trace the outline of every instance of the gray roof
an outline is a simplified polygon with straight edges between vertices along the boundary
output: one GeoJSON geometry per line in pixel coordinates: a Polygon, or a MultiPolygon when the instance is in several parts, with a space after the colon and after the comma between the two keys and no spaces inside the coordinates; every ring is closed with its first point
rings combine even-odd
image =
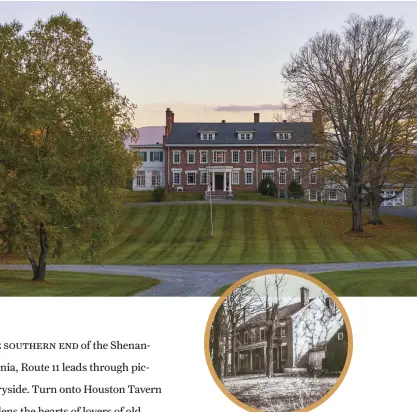
{"type": "MultiPolygon", "coordinates": [[[[300,301],[299,303],[290,304],[279,308],[276,317],[277,320],[282,320],[289,317],[300,311],[303,307],[300,301]]],[[[255,326],[260,326],[266,324],[266,312],[264,311],[257,314],[251,318],[247,321],[237,327],[237,330],[255,326]]],[[[311,303],[315,298],[310,298],[308,303],[311,303]]]]}
{"type": "Polygon", "coordinates": [[[249,123],[174,123],[170,134],[167,139],[167,145],[205,145],[203,146],[234,145],[279,145],[310,144],[314,143],[312,133],[312,129],[313,123],[309,122],[298,123],[264,122],[256,123],[253,122],[249,123]],[[240,130],[255,130],[253,139],[243,141],[238,139],[237,132],[240,130]],[[201,140],[198,131],[209,130],[218,130],[214,140],[201,140]],[[277,140],[276,136],[276,132],[292,132],[292,136],[290,140],[277,140]]]}

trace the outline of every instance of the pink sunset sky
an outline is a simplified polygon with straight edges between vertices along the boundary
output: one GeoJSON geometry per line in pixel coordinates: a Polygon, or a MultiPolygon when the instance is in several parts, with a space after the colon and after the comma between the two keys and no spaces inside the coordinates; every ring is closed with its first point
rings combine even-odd
{"type": "MultiPolygon", "coordinates": [[[[414,29],[417,25],[417,2],[299,2],[295,1],[279,2],[85,2],[50,2],[0,2],[0,20],[4,23],[15,19],[23,23],[25,28],[30,28],[38,18],[45,19],[51,15],[66,11],[71,17],[81,19],[88,28],[95,45],[95,53],[103,57],[101,65],[120,86],[121,91],[138,106],[135,121],[137,127],[161,125],[165,124],[165,109],[169,106],[175,113],[175,120],[179,122],[253,121],[253,112],[261,112],[260,121],[272,121],[284,101],[284,88],[280,74],[282,65],[289,61],[291,53],[296,52],[310,37],[323,30],[340,30],[350,13],[368,15],[381,13],[387,16],[404,18],[407,28],[414,29]]],[[[417,48],[415,40],[412,47],[417,48]]]]}

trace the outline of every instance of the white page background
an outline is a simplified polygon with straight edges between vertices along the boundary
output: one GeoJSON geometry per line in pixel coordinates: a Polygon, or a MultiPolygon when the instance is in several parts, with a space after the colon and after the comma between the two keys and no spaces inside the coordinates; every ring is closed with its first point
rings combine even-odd
{"type": "MultiPolygon", "coordinates": [[[[24,385],[30,388],[33,383],[43,386],[68,387],[90,384],[98,386],[123,386],[130,384],[141,386],[160,386],[163,394],[72,394],[36,394],[0,396],[0,411],[25,407],[38,410],[66,408],[70,411],[80,406],[92,409],[141,407],[141,412],[190,411],[242,411],[217,388],[207,367],[204,354],[204,335],[207,320],[217,298],[0,298],[0,342],[82,342],[99,340],[103,342],[118,340],[126,343],[145,342],[150,344],[149,350],[116,350],[86,351],[0,350],[0,364],[19,364],[23,362],[34,364],[89,363],[116,364],[124,362],[129,364],[140,363],[149,365],[150,370],[133,374],[128,373],[60,372],[0,373],[0,386],[24,385]]],[[[417,365],[415,350],[417,339],[415,316],[417,312],[417,298],[340,298],[350,318],[354,336],[352,362],[345,380],[331,398],[317,409],[321,412],[363,410],[387,411],[411,410],[415,397],[415,372],[417,365]]]]}

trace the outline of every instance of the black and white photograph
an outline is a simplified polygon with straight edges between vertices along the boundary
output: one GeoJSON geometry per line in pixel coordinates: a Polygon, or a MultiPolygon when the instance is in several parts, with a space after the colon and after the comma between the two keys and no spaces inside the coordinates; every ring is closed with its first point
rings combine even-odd
{"type": "Polygon", "coordinates": [[[237,287],[228,289],[224,300],[210,319],[206,335],[210,357],[209,367],[221,383],[223,392],[238,400],[240,405],[250,411],[277,412],[289,412],[303,410],[315,404],[324,402],[337,388],[347,371],[350,360],[352,346],[350,323],[338,299],[319,286],[319,282],[311,282],[308,275],[299,276],[294,273],[274,273],[268,270],[269,274],[249,276],[245,283],[239,282],[237,287]]]}

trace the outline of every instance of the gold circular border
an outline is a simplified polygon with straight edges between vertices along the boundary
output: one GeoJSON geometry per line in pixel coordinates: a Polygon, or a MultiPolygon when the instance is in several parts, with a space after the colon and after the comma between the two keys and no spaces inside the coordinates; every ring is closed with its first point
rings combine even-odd
{"type": "Polygon", "coordinates": [[[351,361],[353,349],[353,336],[351,324],[346,311],[339,299],[331,289],[314,277],[298,271],[287,269],[278,268],[276,269],[269,269],[255,272],[244,277],[230,286],[219,298],[211,312],[205,329],[204,346],[205,356],[208,367],[213,379],[222,392],[234,403],[249,412],[263,412],[244,403],[239,400],[228,391],[217,375],[212,364],[209,347],[210,335],[210,330],[216,313],[229,294],[238,287],[251,280],[258,277],[274,274],[293,275],[303,278],[315,284],[327,293],[332,300],[336,303],[342,314],[347,331],[348,337],[348,351],[344,367],[340,375],[335,384],[322,398],[305,408],[291,412],[309,412],[316,408],[322,404],[333,395],[343,381],[349,369],[351,361]]]}

